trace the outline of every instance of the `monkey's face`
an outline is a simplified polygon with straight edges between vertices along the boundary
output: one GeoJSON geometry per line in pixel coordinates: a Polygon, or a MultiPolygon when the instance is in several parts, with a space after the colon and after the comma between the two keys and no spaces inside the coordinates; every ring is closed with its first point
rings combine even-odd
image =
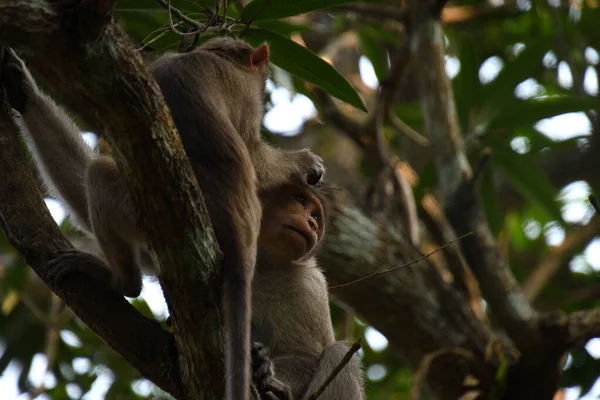
{"type": "Polygon", "coordinates": [[[264,192],[260,195],[263,207],[263,214],[258,244],[259,250],[266,253],[270,258],[277,262],[291,262],[301,260],[313,250],[323,237],[325,220],[323,204],[311,189],[293,185],[287,185],[264,192]]]}

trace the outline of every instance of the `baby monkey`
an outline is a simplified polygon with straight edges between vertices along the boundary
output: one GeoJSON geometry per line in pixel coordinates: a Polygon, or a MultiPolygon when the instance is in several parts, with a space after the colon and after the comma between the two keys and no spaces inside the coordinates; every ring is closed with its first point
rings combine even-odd
{"type": "MultiPolygon", "coordinates": [[[[316,261],[315,254],[321,243],[326,231],[327,217],[327,204],[323,196],[321,185],[310,188],[304,185],[289,184],[261,191],[259,195],[263,208],[263,212],[258,244],[258,256],[252,290],[253,313],[252,318],[252,347],[253,380],[261,400],[272,398],[292,400],[306,399],[320,387],[338,365],[348,351],[346,342],[335,342],[330,313],[326,280],[316,261]]],[[[363,379],[359,361],[356,354],[330,384],[318,399],[323,400],[360,400],[364,398],[363,379]]]]}
{"type": "MultiPolygon", "coordinates": [[[[290,182],[310,186],[319,182],[324,172],[322,160],[307,150],[287,151],[272,148],[260,139],[265,83],[269,70],[268,64],[269,50],[265,44],[255,49],[242,41],[230,38],[216,38],[206,43],[193,52],[162,57],[152,65],[152,71],[170,110],[188,158],[201,188],[216,236],[223,254],[224,286],[224,306],[226,341],[226,399],[242,400],[248,399],[250,351],[251,283],[255,266],[257,240],[262,211],[257,192],[290,182]]],[[[108,263],[109,268],[98,260],[96,269],[86,268],[83,272],[105,282],[124,295],[134,297],[139,295],[142,285],[140,269],[147,242],[144,232],[140,227],[139,216],[114,160],[94,154],[82,140],[80,131],[66,113],[38,88],[22,61],[11,51],[5,51],[1,80],[10,103],[21,115],[24,135],[43,179],[51,193],[66,204],[76,225],[96,238],[108,263]]],[[[81,266],[81,257],[94,257],[86,253],[72,251],[60,255],[49,264],[52,273],[59,278],[81,266]]]]}

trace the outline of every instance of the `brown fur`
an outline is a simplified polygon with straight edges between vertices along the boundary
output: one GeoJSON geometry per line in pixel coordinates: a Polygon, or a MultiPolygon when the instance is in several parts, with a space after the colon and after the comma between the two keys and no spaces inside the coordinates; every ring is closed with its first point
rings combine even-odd
{"type": "MultiPolygon", "coordinates": [[[[249,62],[254,50],[242,41],[219,37],[208,42],[194,52],[163,57],[153,65],[153,72],[170,109],[187,155],[201,187],[216,235],[224,255],[224,297],[227,339],[226,364],[226,399],[247,400],[249,383],[250,315],[250,287],[256,259],[256,245],[261,216],[261,208],[256,191],[292,181],[302,184],[318,183],[323,173],[322,160],[308,151],[283,151],[272,148],[260,140],[260,126],[263,114],[264,83],[269,71],[266,57],[258,57],[259,63],[252,69],[249,62]]],[[[7,90],[9,101],[22,115],[25,135],[45,182],[53,194],[66,202],[77,225],[96,236],[112,272],[109,283],[119,292],[132,297],[138,296],[141,289],[140,254],[146,242],[143,232],[137,225],[137,213],[113,159],[95,156],[83,141],[79,131],[67,115],[38,89],[27,69],[14,53],[9,52],[5,60],[2,82],[7,90]]],[[[104,276],[99,272],[83,271],[94,276],[104,276]]],[[[78,262],[71,262],[71,268],[77,268],[78,262]]]]}
{"type": "MultiPolygon", "coordinates": [[[[345,342],[336,342],[331,321],[327,285],[324,275],[318,266],[314,255],[325,235],[327,216],[327,205],[318,190],[288,185],[277,189],[262,192],[260,197],[264,210],[259,241],[259,249],[253,286],[252,340],[263,344],[270,352],[269,358],[272,363],[273,385],[277,388],[288,387],[293,399],[306,399],[326,380],[348,351],[349,347],[345,342]],[[318,220],[318,240],[299,260],[285,259],[285,255],[291,254],[293,246],[286,241],[285,234],[280,228],[282,220],[286,223],[292,220],[290,216],[303,216],[299,221],[311,218],[309,207],[316,204],[318,220]],[[299,194],[306,198],[306,207],[299,207],[292,199],[299,194]]],[[[364,396],[362,371],[358,357],[354,356],[318,399],[327,400],[362,400],[364,396]]]]}

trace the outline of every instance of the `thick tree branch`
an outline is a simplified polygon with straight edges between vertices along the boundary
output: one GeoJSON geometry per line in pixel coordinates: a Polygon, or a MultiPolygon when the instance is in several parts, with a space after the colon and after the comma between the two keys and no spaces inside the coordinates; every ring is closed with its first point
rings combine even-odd
{"type": "MultiPolygon", "coordinates": [[[[449,219],[458,235],[472,231],[473,235],[461,242],[463,254],[479,281],[482,292],[498,319],[519,346],[526,346],[535,340],[536,314],[524,297],[508,266],[499,253],[496,242],[487,225],[482,208],[473,191],[472,171],[466,156],[465,146],[459,130],[451,85],[444,69],[444,40],[439,22],[426,17],[415,29],[412,45],[412,50],[418,65],[428,65],[429,69],[419,76],[421,100],[426,130],[432,141],[434,147],[435,161],[442,195],[449,219]]],[[[421,18],[422,12],[417,4],[414,18],[421,18]]]]}
{"type": "MultiPolygon", "coordinates": [[[[485,354],[488,344],[497,338],[486,325],[476,318],[463,298],[449,285],[443,282],[436,270],[424,261],[379,277],[364,280],[359,283],[331,290],[331,295],[348,305],[386,336],[394,350],[405,358],[416,369],[425,354],[448,348],[461,348],[473,354],[473,360],[445,357],[433,363],[427,377],[427,383],[439,399],[458,399],[464,390],[462,383],[467,375],[476,376],[485,388],[493,383],[497,358],[486,359],[485,354]]],[[[370,220],[347,198],[338,195],[333,203],[331,226],[327,239],[319,255],[321,266],[325,268],[330,286],[340,285],[368,275],[374,272],[389,269],[418,258],[419,254],[410,245],[390,224],[370,220]]]]}
{"type": "Polygon", "coordinates": [[[162,329],[158,322],[144,317],[128,302],[121,296],[103,286],[99,285],[86,275],[79,275],[53,286],[46,275],[46,262],[60,252],[74,248],[61,233],[42,200],[42,196],[32,175],[21,146],[17,129],[10,118],[8,107],[5,102],[0,102],[0,168],[3,178],[0,187],[0,223],[9,241],[25,259],[34,270],[52,289],[88,326],[146,377],[168,392],[179,398],[185,398],[179,370],[178,355],[172,335],[162,329]]]}
{"type": "Polygon", "coordinates": [[[135,207],[139,210],[151,246],[161,267],[159,278],[173,317],[175,341],[178,349],[182,379],[191,397],[223,397],[223,375],[221,317],[220,305],[222,274],[217,262],[216,243],[197,183],[159,90],[123,31],[112,21],[93,38],[85,30],[88,18],[79,19],[80,1],[58,1],[55,8],[41,0],[24,1],[8,0],[0,3],[0,42],[36,55],[28,60],[37,74],[60,89],[71,108],[105,132],[120,170],[130,190],[135,207]]]}

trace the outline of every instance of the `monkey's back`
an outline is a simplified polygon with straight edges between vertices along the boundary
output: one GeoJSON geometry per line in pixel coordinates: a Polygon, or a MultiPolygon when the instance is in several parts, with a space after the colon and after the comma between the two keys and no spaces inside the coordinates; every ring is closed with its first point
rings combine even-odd
{"type": "Polygon", "coordinates": [[[260,206],[255,195],[256,190],[255,173],[248,150],[230,117],[227,97],[220,91],[218,82],[222,82],[226,90],[232,90],[233,82],[241,79],[234,71],[223,66],[214,54],[200,51],[186,54],[167,56],[157,61],[153,67],[153,73],[169,108],[183,145],[202,191],[221,248],[229,246],[225,242],[232,240],[229,236],[232,230],[244,232],[255,230],[260,220],[260,206]]]}

